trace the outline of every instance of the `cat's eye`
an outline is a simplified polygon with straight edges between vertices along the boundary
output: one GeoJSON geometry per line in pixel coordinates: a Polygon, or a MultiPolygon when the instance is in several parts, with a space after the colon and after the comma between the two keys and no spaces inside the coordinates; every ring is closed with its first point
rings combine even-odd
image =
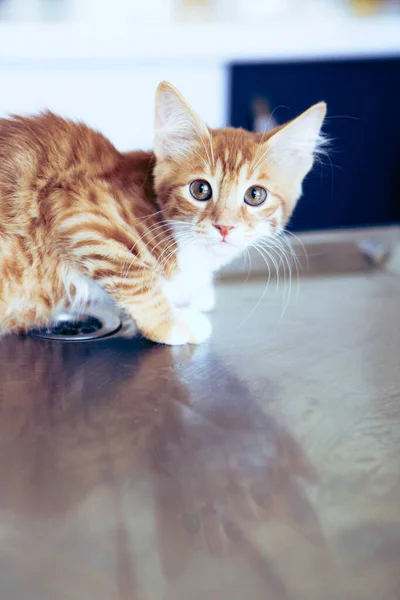
{"type": "Polygon", "coordinates": [[[207,181],[203,180],[195,180],[190,184],[189,189],[192,196],[195,200],[202,201],[206,201],[212,198],[212,190],[211,186],[207,181]]]}
{"type": "Polygon", "coordinates": [[[249,205],[254,207],[262,205],[266,200],[268,196],[267,190],[261,186],[252,186],[247,189],[244,198],[244,202],[249,205]]]}

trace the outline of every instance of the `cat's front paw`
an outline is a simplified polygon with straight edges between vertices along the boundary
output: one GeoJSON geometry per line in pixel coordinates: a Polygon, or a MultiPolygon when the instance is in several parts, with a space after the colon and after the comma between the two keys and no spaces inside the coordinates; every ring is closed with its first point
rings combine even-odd
{"type": "Polygon", "coordinates": [[[199,311],[192,309],[177,309],[175,315],[175,319],[172,323],[169,333],[164,342],[164,343],[169,345],[200,344],[210,337],[212,329],[209,319],[199,311]]]}

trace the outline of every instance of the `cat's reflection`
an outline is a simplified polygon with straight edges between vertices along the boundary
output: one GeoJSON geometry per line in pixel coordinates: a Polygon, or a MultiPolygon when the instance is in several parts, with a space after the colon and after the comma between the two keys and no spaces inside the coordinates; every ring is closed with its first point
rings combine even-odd
{"type": "MultiPolygon", "coordinates": [[[[120,587],[132,589],[133,566],[127,548],[133,546],[123,521],[128,517],[122,508],[124,494],[144,480],[154,506],[157,546],[163,575],[170,582],[178,580],[193,561],[196,551],[221,555],[232,551],[267,585],[272,597],[289,597],[284,584],[266,556],[258,550],[251,533],[265,522],[283,523],[294,531],[299,539],[320,547],[324,544],[317,517],[304,491],[302,482],[315,483],[316,476],[301,447],[285,428],[268,415],[268,397],[261,404],[252,397],[246,386],[207,350],[184,348],[180,351],[122,340],[105,344],[73,345],[10,339],[0,349],[2,387],[0,429],[0,478],[2,484],[1,509],[31,520],[64,519],[105,486],[114,494],[117,554],[121,558],[120,587]]],[[[106,516],[98,514],[99,522],[106,516]]]]}

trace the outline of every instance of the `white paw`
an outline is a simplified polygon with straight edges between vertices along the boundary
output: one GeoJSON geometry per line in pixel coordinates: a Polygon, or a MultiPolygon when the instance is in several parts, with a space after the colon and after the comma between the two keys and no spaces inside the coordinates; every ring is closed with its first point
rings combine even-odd
{"type": "Polygon", "coordinates": [[[212,311],[215,307],[216,301],[214,288],[210,286],[204,289],[204,290],[197,298],[193,300],[192,305],[193,308],[198,310],[202,312],[208,312],[212,311]]]}
{"type": "Polygon", "coordinates": [[[165,343],[172,345],[180,345],[188,343],[193,344],[200,344],[210,337],[212,329],[209,320],[206,316],[195,310],[191,309],[179,309],[176,310],[174,323],[171,331],[165,343]]]}

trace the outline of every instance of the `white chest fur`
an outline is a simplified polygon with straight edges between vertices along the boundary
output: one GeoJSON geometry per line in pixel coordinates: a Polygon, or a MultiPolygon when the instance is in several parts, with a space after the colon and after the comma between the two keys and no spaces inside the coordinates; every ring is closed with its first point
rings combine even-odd
{"type": "Polygon", "coordinates": [[[170,281],[164,281],[163,286],[163,291],[174,306],[180,306],[195,305],[202,309],[207,310],[213,308],[214,301],[212,285],[214,273],[231,260],[231,256],[224,252],[219,255],[210,251],[206,246],[195,242],[185,247],[181,248],[178,252],[178,264],[180,272],[170,281]]]}

